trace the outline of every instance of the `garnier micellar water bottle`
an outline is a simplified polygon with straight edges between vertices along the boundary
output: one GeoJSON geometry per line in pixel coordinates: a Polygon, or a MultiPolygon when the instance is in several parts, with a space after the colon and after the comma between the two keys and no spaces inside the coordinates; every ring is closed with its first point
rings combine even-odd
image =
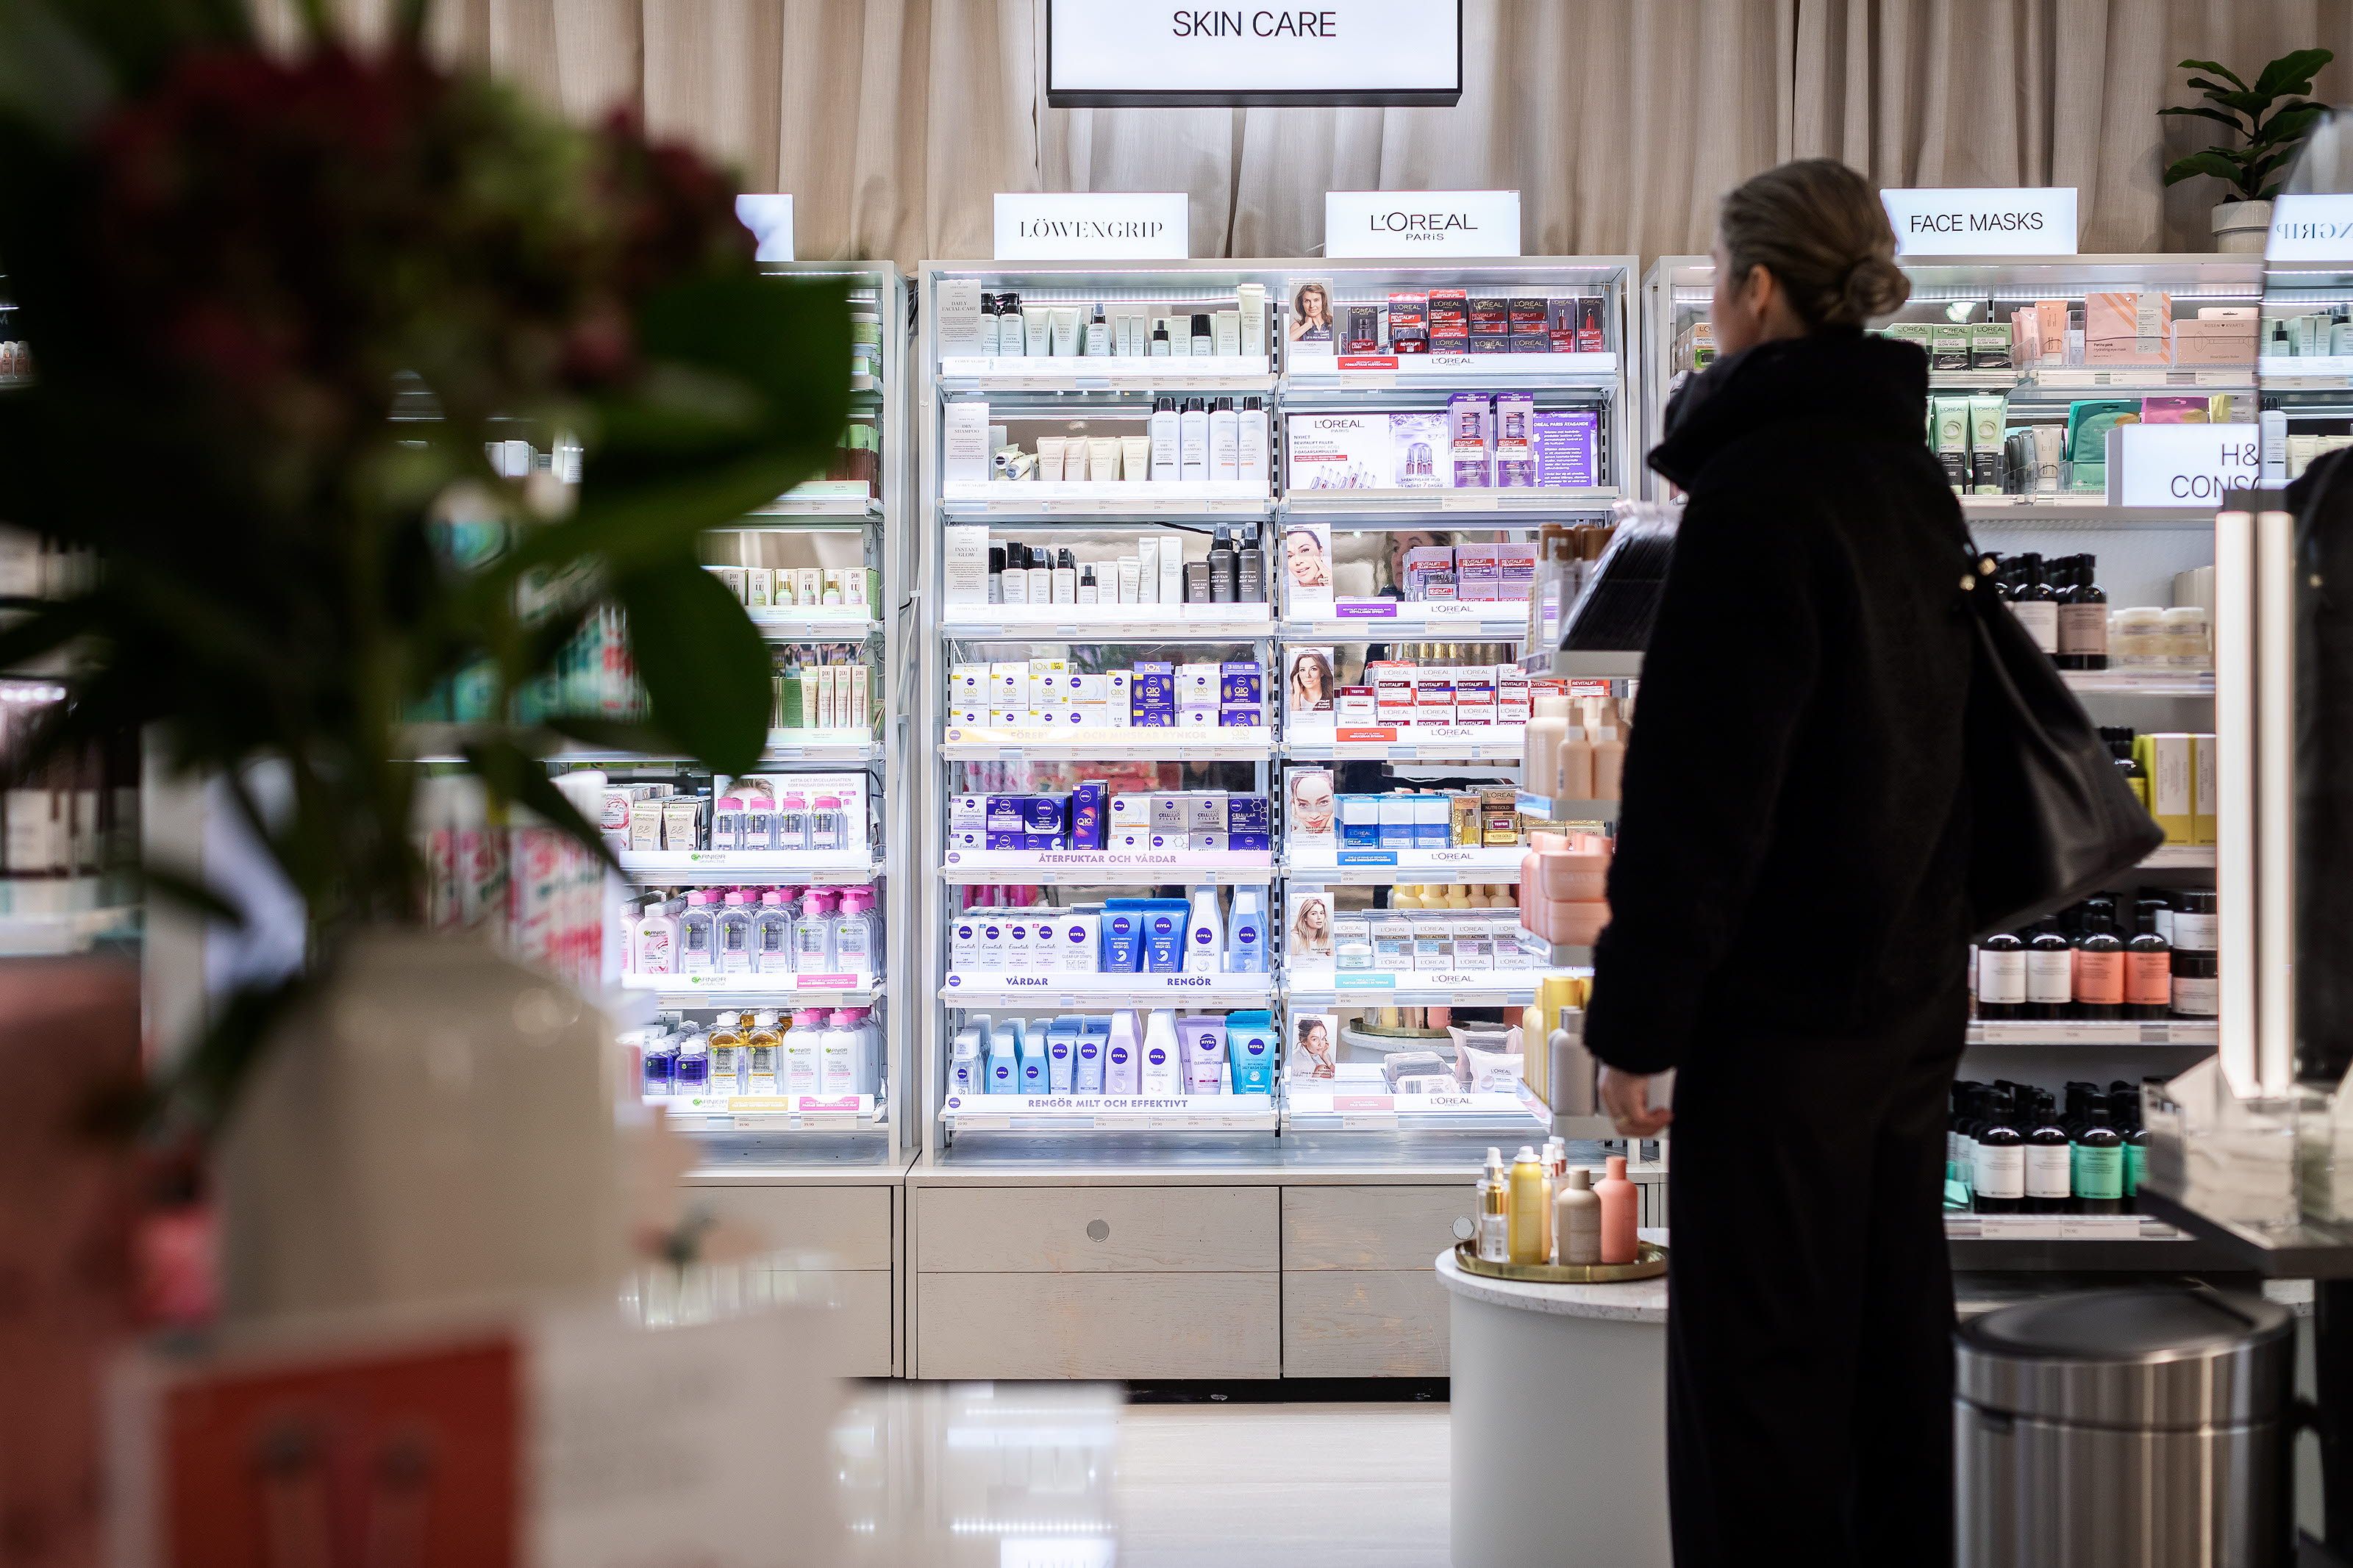
{"type": "Polygon", "coordinates": [[[870,975],[876,973],[880,921],[874,912],[875,894],[871,887],[851,887],[840,891],[841,910],[834,920],[833,936],[835,966],[842,972],[870,975]]]}
{"type": "Polygon", "coordinates": [[[810,888],[805,896],[802,913],[794,927],[794,968],[801,974],[837,973],[834,958],[834,889],[810,888]]]}

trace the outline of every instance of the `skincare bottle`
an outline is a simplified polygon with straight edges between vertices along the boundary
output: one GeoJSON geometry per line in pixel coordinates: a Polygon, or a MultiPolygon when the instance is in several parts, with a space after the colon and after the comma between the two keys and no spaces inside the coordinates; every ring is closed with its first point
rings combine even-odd
{"type": "Polygon", "coordinates": [[[1548,691],[1535,698],[1533,715],[1524,732],[1523,778],[1528,781],[1530,789],[1550,795],[1558,776],[1559,751],[1567,731],[1567,698],[1548,691]]]}
{"type": "Polygon", "coordinates": [[[1098,1015],[1083,1017],[1078,1048],[1078,1059],[1073,1077],[1073,1093],[1100,1095],[1103,1092],[1104,1065],[1111,1026],[1111,1019],[1098,1015]]]}
{"type": "Polygon", "coordinates": [[[1269,419],[1262,398],[1246,397],[1238,416],[1238,460],[1235,477],[1262,491],[1271,485],[1271,439],[1269,419]]]}
{"type": "Polygon", "coordinates": [[[1215,886],[1207,886],[1195,889],[1187,922],[1182,972],[1189,974],[1219,973],[1224,967],[1224,942],[1215,886]]]}
{"type": "Polygon", "coordinates": [[[742,1016],[746,1068],[746,1093],[756,1096],[780,1094],[782,1083],[782,1034],[778,1027],[778,1015],[770,1011],[742,1016]]]}
{"type": "Polygon", "coordinates": [[[1099,604],[1099,586],[1092,563],[1083,567],[1076,589],[1076,603],[1081,605],[1093,605],[1099,604]]]}
{"type": "Polygon", "coordinates": [[[1989,936],[1977,946],[1975,988],[1978,1018],[1989,1020],[2016,1019],[2026,1015],[2026,953],[2024,945],[2013,932],[1996,932],[1989,936]]]}
{"type": "Polygon", "coordinates": [[[1056,605],[1074,605],[1077,601],[1077,585],[1078,576],[1074,556],[1068,547],[1059,550],[1054,567],[1051,571],[1050,602],[1056,605]]]}
{"type": "Polygon", "coordinates": [[[663,900],[648,905],[631,931],[628,969],[640,974],[667,974],[675,973],[679,954],[680,921],[670,911],[670,903],[663,900]]]}
{"type": "Polygon", "coordinates": [[[1243,546],[1237,551],[1238,569],[1236,602],[1249,604],[1266,603],[1263,548],[1254,526],[1248,531],[1243,546]]]}
{"type": "Polygon", "coordinates": [[[2144,905],[2137,914],[2137,933],[2126,946],[2126,1016],[2135,1019],[2161,1020],[2168,1016],[2171,983],[2171,946],[2156,930],[2156,910],[2144,905]]]}
{"type": "Polygon", "coordinates": [[[1233,481],[1240,478],[1240,421],[1231,398],[1221,396],[1212,401],[1208,416],[1209,479],[1233,481]]]}
{"type": "Polygon", "coordinates": [[[1557,799],[1601,798],[1595,794],[1595,750],[1583,727],[1572,715],[1564,731],[1557,751],[1551,794],[1557,799]]]}
{"type": "Polygon", "coordinates": [[[988,1026],[985,1092],[992,1094],[1011,1094],[1018,1091],[1018,1075],[1019,1020],[1009,1020],[988,1026]]]}
{"type": "Polygon", "coordinates": [[[1600,1205],[1600,1262],[1604,1264],[1629,1264],[1636,1262],[1639,1251],[1638,1225],[1638,1194],[1634,1184],[1626,1176],[1627,1160],[1623,1155],[1609,1155],[1605,1160],[1605,1176],[1594,1187],[1600,1205]]]}
{"type": "Polygon", "coordinates": [[[2053,1020],[2069,1017],[2073,999],[2073,952],[2066,937],[2049,921],[2037,925],[2026,940],[2027,999],[2023,1016],[2028,1018],[2053,1020]]]}
{"type": "Polygon", "coordinates": [[[1267,973],[1266,924],[1262,889],[1239,887],[1235,889],[1227,934],[1227,968],[1229,973],[1267,973]]]}
{"type": "Polygon", "coordinates": [[[1205,400],[1195,396],[1185,401],[1179,417],[1179,461],[1178,477],[1187,481],[1206,479],[1208,476],[1208,416],[1205,400]]]}
{"type": "Polygon", "coordinates": [[[2073,1140],[2075,1212],[2087,1215],[2108,1215],[2126,1212],[2123,1198],[2123,1140],[2110,1124],[2110,1113],[2105,1105],[2094,1105],[2085,1113],[2085,1123],[2073,1140]]]}
{"type": "Polygon", "coordinates": [[[2090,1020],[2114,1020],[2125,1017],[2125,942],[2114,933],[2112,906],[2104,899],[2089,901],[2083,915],[2084,933],[2076,940],[2073,964],[2072,1016],[2090,1020]]]}
{"type": "Polygon", "coordinates": [[[1005,547],[992,545],[988,552],[987,602],[996,604],[1003,602],[1003,578],[1007,559],[1005,547]]]}
{"type": "Polygon", "coordinates": [[[996,353],[1001,357],[1023,357],[1025,351],[1025,329],[1018,293],[1007,292],[995,296],[998,324],[997,340],[996,353]]]}
{"type": "Polygon", "coordinates": [[[1103,1083],[1102,1093],[1113,1096],[1133,1096],[1139,1092],[1140,1074],[1138,1059],[1141,1043],[1137,1036],[1133,1011],[1122,1010],[1112,1015],[1108,1041],[1103,1049],[1103,1083]]]}
{"type": "Polygon", "coordinates": [[[714,972],[725,974],[747,974],[754,972],[754,952],[752,937],[752,914],[742,889],[726,892],[723,906],[714,921],[714,938],[717,952],[714,972]]]}
{"type": "Polygon", "coordinates": [[[1974,1207],[1980,1213],[2016,1213],[2024,1206],[2024,1137],[2011,1121],[2006,1095],[1994,1100],[1992,1113],[1975,1131],[1974,1207]]]}
{"type": "Polygon", "coordinates": [[[1018,542],[1010,542],[1004,547],[1006,565],[997,587],[1000,602],[1010,605],[1024,605],[1028,604],[1027,547],[1018,542]]]}
{"type": "Polygon", "coordinates": [[[1090,356],[1108,356],[1111,352],[1110,331],[1103,305],[1097,302],[1085,330],[1084,353],[1090,356]]]}
{"type": "Polygon", "coordinates": [[[1078,308],[1074,306],[1056,306],[1051,308],[1051,327],[1050,353],[1056,356],[1076,356],[1081,350],[1081,324],[1078,308]]]}
{"type": "Polygon", "coordinates": [[[982,356],[994,357],[999,353],[999,328],[1000,321],[997,295],[984,292],[980,298],[980,310],[978,347],[982,356]]]}
{"type": "Polygon", "coordinates": [[[952,1042],[949,1072],[949,1093],[960,1095],[969,1095],[984,1092],[981,1050],[981,1035],[987,1026],[986,1018],[982,1017],[958,1030],[952,1042]]]}
{"type": "Polygon", "coordinates": [[[1475,1250],[1480,1261],[1500,1263],[1510,1261],[1509,1242],[1509,1189],[1498,1148],[1491,1147],[1487,1152],[1484,1172],[1478,1184],[1479,1210],[1475,1233],[1475,1250]]]}
{"type": "Polygon", "coordinates": [[[1083,1032],[1083,1020],[1076,1016],[1063,1016],[1055,1019],[1049,1028],[1047,1039],[1048,1093],[1064,1094],[1072,1092],[1079,1041],[1083,1032]]]}
{"type": "Polygon", "coordinates": [[[1239,561],[1227,528],[1221,525],[1216,529],[1208,556],[1210,574],[1210,598],[1215,603],[1239,603],[1239,561]]]}
{"type": "Polygon", "coordinates": [[[2057,1123],[2051,1095],[2038,1089],[2030,1095],[2029,1119],[2034,1125],[2025,1135],[2023,1212],[2052,1215],[2068,1212],[2073,1197],[2073,1147],[2068,1132],[2057,1123]]]}
{"type": "Polygon", "coordinates": [[[715,912],[712,908],[712,894],[698,889],[688,894],[686,910],[680,922],[678,944],[678,973],[709,973],[716,969],[715,912]]]}
{"type": "Polygon", "coordinates": [[[1029,357],[1047,357],[1052,351],[1053,312],[1050,307],[1039,305],[1025,305],[1020,309],[1025,331],[1026,353],[1029,357]]]}
{"type": "Polygon", "coordinates": [[[1549,1261],[1549,1195],[1545,1173],[1533,1146],[1521,1146],[1509,1174],[1508,1260],[1515,1265],[1540,1264],[1549,1261]]]}
{"type": "Polygon", "coordinates": [[[1139,557],[1122,557],[1117,563],[1117,602],[1123,604],[1139,604],[1143,583],[1139,557]]]}
{"type": "Polygon", "coordinates": [[[1189,353],[1195,357],[1208,357],[1214,353],[1214,337],[1209,315],[1206,313],[1196,313],[1191,316],[1191,324],[1189,353]]]}
{"type": "Polygon", "coordinates": [[[1594,798],[1616,799],[1621,796],[1625,744],[1620,736],[1616,700],[1604,698],[1601,701],[1601,722],[1596,730],[1592,746],[1594,798]]]}
{"type": "Polygon", "coordinates": [[[1236,287],[1239,320],[1239,351],[1243,356],[1262,357],[1267,353],[1266,289],[1263,284],[1243,283],[1236,287]]]}
{"type": "Polygon", "coordinates": [[[819,1094],[837,1099],[857,1093],[857,1062],[861,1037],[852,1013],[846,1009],[836,1009],[826,1015],[826,1023],[819,1038],[819,1094]]]}
{"type": "Polygon", "coordinates": [[[2087,554],[2071,558],[2063,577],[2063,586],[2058,591],[2056,664],[2063,668],[2094,670],[2108,668],[2108,595],[2094,580],[2095,558],[2087,554]]]}
{"type": "Polygon", "coordinates": [[[1592,1190],[1590,1171],[1583,1166],[1568,1169],[1555,1184],[1555,1235],[1558,1263],[1572,1265],[1589,1265],[1600,1263],[1601,1206],[1599,1196],[1592,1190]]]}
{"type": "Polygon", "coordinates": [[[1028,602],[1034,605],[1050,605],[1054,600],[1051,546],[1030,546],[1028,554],[1028,602]]]}
{"type": "Polygon", "coordinates": [[[1150,477],[1153,481],[1176,480],[1180,477],[1180,418],[1176,399],[1168,395],[1156,398],[1147,426],[1150,443],[1150,477]]]}
{"type": "Polygon", "coordinates": [[[1173,345],[1165,320],[1155,323],[1151,335],[1148,353],[1151,357],[1167,357],[1173,354],[1173,345]]]}
{"type": "Polygon", "coordinates": [[[1176,1096],[1184,1092],[1175,1015],[1169,1010],[1155,1010],[1148,1016],[1141,1050],[1139,1071],[1139,1093],[1147,1096],[1176,1096]]]}
{"type": "Polygon", "coordinates": [[[707,1086],[711,1093],[724,1096],[745,1092],[742,1086],[745,1065],[743,1035],[733,1016],[723,1016],[712,1026],[706,1037],[708,1069],[707,1086]]]}
{"type": "Polygon", "coordinates": [[[787,1095],[815,1095],[819,1093],[822,1047],[821,1012],[812,1009],[795,1011],[792,1025],[783,1037],[781,1057],[783,1092],[787,1095]]]}

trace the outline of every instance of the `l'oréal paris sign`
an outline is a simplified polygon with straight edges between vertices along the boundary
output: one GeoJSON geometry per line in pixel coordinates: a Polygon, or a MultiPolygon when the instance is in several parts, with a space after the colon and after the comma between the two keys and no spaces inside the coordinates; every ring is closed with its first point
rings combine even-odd
{"type": "Polygon", "coordinates": [[[1521,254],[1520,198],[1518,191],[1350,191],[1327,193],[1324,255],[1331,258],[1469,257],[1516,257],[1521,254]]]}

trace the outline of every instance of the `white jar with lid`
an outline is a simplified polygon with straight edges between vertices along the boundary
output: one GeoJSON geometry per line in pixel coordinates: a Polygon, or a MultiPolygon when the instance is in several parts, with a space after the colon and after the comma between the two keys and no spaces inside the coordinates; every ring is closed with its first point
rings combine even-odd
{"type": "Polygon", "coordinates": [[[2211,670],[2212,659],[2206,612],[2200,605],[2169,607],[2161,613],[2167,668],[2182,670],[2211,670]]]}
{"type": "Polygon", "coordinates": [[[2110,616],[2109,649],[2112,667],[2122,669],[2152,669],[2165,667],[2168,650],[2161,607],[2137,606],[2116,610],[2110,616]]]}

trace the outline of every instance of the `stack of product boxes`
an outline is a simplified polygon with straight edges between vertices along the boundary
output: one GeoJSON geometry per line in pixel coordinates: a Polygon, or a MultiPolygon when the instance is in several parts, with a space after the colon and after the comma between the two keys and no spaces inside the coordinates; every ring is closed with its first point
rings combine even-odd
{"type": "Polygon", "coordinates": [[[1599,296],[1472,297],[1461,289],[1390,291],[1386,305],[1361,303],[1344,306],[1340,352],[1350,354],[1448,354],[1598,353],[1607,350],[1605,300],[1599,296]]]}
{"type": "Polygon", "coordinates": [[[950,722],[968,727],[1152,728],[1261,727],[1265,724],[1263,668],[1257,661],[1139,662],[1131,668],[1091,673],[1074,670],[1067,658],[1040,658],[1021,660],[956,664],[951,668],[950,722]]]}
{"type": "Polygon", "coordinates": [[[713,564],[706,567],[740,603],[752,609],[863,609],[872,617],[880,597],[880,573],[865,567],[771,567],[748,565],[713,564]]]}
{"type": "Polygon", "coordinates": [[[1294,721],[1312,724],[1330,722],[1344,728],[1378,726],[1398,728],[1437,725],[1524,725],[1530,721],[1533,688],[1531,678],[1515,664],[1464,666],[1420,666],[1406,660],[1374,660],[1365,665],[1364,684],[1339,687],[1329,712],[1293,713],[1294,721]]]}
{"type": "Polygon", "coordinates": [[[1447,412],[1349,415],[1297,413],[1285,416],[1293,489],[1583,488],[1594,486],[1599,416],[1594,409],[1538,410],[1530,394],[1461,393],[1450,395],[1447,412]]]}
{"type": "Polygon", "coordinates": [[[1265,796],[1215,791],[1127,792],[1113,795],[1102,781],[1086,781],[1068,791],[1025,794],[958,794],[949,797],[949,848],[960,850],[1050,850],[1215,853],[1229,851],[1267,852],[1271,847],[1271,804],[1265,796]]]}
{"type": "Polygon", "coordinates": [[[1141,974],[1266,973],[1267,898],[1262,889],[1235,889],[1231,911],[1221,911],[1214,889],[1197,889],[1193,898],[1123,897],[1066,907],[974,907],[953,913],[948,921],[950,971],[956,974],[1039,971],[1075,973],[1141,974]]]}

